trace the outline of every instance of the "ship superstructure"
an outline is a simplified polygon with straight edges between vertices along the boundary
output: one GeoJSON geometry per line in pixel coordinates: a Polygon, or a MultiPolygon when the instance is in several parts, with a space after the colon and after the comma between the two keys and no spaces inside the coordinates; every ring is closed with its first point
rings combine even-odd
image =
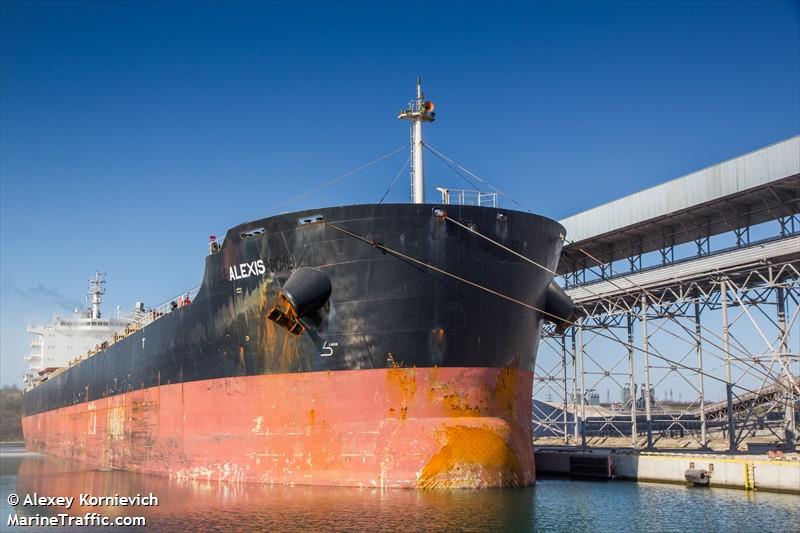
{"type": "Polygon", "coordinates": [[[30,346],[33,350],[24,358],[30,365],[23,377],[24,388],[28,389],[47,379],[49,375],[99,351],[116,337],[123,333],[130,323],[124,319],[103,317],[101,310],[102,296],[105,291],[105,274],[98,272],[89,281],[88,299],[91,306],[83,311],[77,310],[70,316],[54,316],[52,324],[40,324],[33,322],[28,324],[27,331],[35,337],[30,346]]]}

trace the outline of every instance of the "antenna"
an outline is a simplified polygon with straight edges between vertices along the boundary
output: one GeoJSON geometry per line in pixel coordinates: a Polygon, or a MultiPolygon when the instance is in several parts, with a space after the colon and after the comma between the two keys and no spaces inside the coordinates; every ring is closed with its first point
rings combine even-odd
{"type": "Polygon", "coordinates": [[[100,309],[101,301],[101,296],[105,293],[106,273],[102,273],[96,270],[95,277],[89,280],[89,295],[91,298],[91,310],[93,319],[97,319],[101,318],[101,313],[100,309]]]}
{"type": "Polygon", "coordinates": [[[424,96],[421,85],[421,78],[417,77],[417,98],[409,102],[407,108],[398,114],[398,119],[411,121],[411,164],[412,186],[412,202],[418,204],[425,203],[424,178],[423,149],[422,124],[426,122],[431,122],[435,121],[434,104],[430,101],[424,101],[424,96]]]}

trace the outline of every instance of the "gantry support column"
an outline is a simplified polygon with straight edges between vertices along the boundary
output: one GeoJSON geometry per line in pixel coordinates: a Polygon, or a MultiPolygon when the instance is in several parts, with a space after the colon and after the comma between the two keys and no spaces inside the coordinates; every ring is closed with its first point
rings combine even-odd
{"type": "Polygon", "coordinates": [[[578,345],[580,365],[580,401],[581,409],[580,424],[581,446],[585,448],[586,442],[586,431],[585,380],[584,349],[583,340],[583,319],[582,317],[578,319],[578,345]]]}
{"type": "Polygon", "coordinates": [[[566,337],[566,333],[562,333],[561,336],[562,360],[563,382],[563,403],[564,407],[563,412],[563,425],[564,443],[568,444],[569,440],[568,423],[568,404],[567,373],[566,337]]]}
{"type": "Polygon", "coordinates": [[[727,410],[727,428],[729,444],[729,451],[735,451],[737,447],[734,422],[732,380],[731,368],[730,339],[728,315],[728,305],[727,280],[723,278],[720,285],[720,293],[722,309],[722,323],[723,347],[725,362],[725,367],[727,410]]]}
{"type": "Polygon", "coordinates": [[[647,439],[647,448],[652,448],[653,444],[651,406],[651,391],[649,367],[649,342],[647,316],[648,303],[646,294],[643,292],[641,298],[642,340],[645,388],[645,404],[647,439]]]}
{"type": "Polygon", "coordinates": [[[578,382],[577,377],[578,374],[577,365],[576,334],[576,328],[574,325],[571,329],[572,366],[573,370],[573,380],[572,384],[573,398],[573,435],[576,444],[579,438],[578,411],[578,397],[577,386],[578,382]]]}
{"type": "Polygon", "coordinates": [[[697,376],[700,399],[701,447],[707,447],[707,428],[705,406],[703,360],[701,321],[700,317],[701,311],[701,306],[699,301],[695,300],[694,306],[697,362],[697,376]]]}
{"type": "Polygon", "coordinates": [[[786,320],[786,312],[785,293],[784,288],[779,286],[776,290],[777,316],[779,342],[776,348],[779,352],[783,368],[783,379],[786,390],[784,396],[785,400],[784,415],[784,437],[786,445],[790,450],[794,450],[797,436],[796,431],[795,408],[795,387],[793,377],[791,373],[791,363],[788,353],[788,336],[786,320]]]}
{"type": "Polygon", "coordinates": [[[638,440],[637,422],[636,399],[636,387],[634,371],[634,358],[633,335],[633,317],[629,310],[626,314],[627,326],[627,339],[628,361],[628,372],[630,395],[631,438],[632,446],[636,447],[638,440]]]}

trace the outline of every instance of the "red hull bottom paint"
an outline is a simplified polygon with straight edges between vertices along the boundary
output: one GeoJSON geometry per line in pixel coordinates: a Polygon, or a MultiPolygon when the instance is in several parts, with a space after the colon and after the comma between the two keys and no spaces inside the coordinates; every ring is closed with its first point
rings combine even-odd
{"type": "Polygon", "coordinates": [[[185,479],[270,483],[375,487],[454,488],[524,486],[534,482],[531,418],[532,373],[505,368],[397,368],[234,377],[153,387],[24,417],[23,424],[27,448],[100,466],[185,479]]]}

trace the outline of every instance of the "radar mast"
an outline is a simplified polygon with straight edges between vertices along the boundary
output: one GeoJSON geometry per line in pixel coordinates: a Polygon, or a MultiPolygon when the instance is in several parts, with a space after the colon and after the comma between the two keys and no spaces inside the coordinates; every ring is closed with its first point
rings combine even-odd
{"type": "Polygon", "coordinates": [[[425,101],[421,86],[421,78],[417,77],[417,92],[416,99],[410,101],[407,108],[399,113],[398,119],[411,121],[411,152],[412,198],[413,203],[418,204],[425,203],[424,176],[422,123],[435,121],[434,104],[430,101],[425,101]]]}
{"type": "Polygon", "coordinates": [[[101,297],[105,292],[106,274],[96,271],[94,278],[89,280],[89,292],[88,297],[90,297],[91,305],[91,316],[93,319],[97,319],[101,318],[101,313],[100,309],[101,301],[101,297]]]}

